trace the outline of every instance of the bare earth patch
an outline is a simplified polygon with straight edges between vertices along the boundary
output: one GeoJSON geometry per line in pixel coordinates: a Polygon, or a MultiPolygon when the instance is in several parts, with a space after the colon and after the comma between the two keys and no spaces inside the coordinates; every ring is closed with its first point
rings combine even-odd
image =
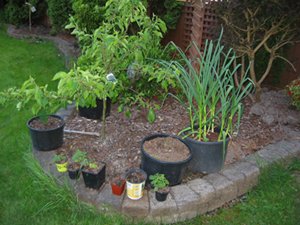
{"type": "MultiPolygon", "coordinates": [[[[126,118],[123,113],[117,113],[117,105],[113,105],[110,116],[107,119],[106,136],[105,141],[98,137],[92,136],[66,133],[63,147],[57,150],[66,152],[70,158],[77,148],[88,152],[89,156],[97,160],[106,162],[107,168],[107,178],[121,174],[131,167],[139,167],[141,160],[141,156],[140,151],[142,139],[148,135],[155,133],[165,133],[175,135],[189,123],[184,108],[173,99],[169,98],[165,103],[161,110],[157,111],[157,121],[153,124],[148,124],[146,117],[146,111],[132,110],[132,118],[126,118]]],[[[263,115],[256,115],[251,108],[252,104],[249,99],[245,101],[245,110],[238,135],[232,138],[229,145],[225,164],[229,164],[239,160],[269,144],[288,138],[290,131],[294,131],[294,136],[299,134],[300,126],[299,127],[300,112],[289,109],[289,102],[286,95],[285,101],[280,101],[274,97],[272,104],[268,106],[268,110],[272,110],[279,115],[282,111],[287,116],[293,115],[297,119],[292,122],[294,123],[280,122],[267,123],[262,119],[263,115]]],[[[78,112],[74,112],[72,116],[66,121],[66,129],[89,132],[100,132],[102,124],[100,121],[86,119],[78,116],[78,112]]],[[[203,175],[197,174],[187,173],[184,182],[203,175]]],[[[271,101],[268,96],[267,101],[271,101]]]]}

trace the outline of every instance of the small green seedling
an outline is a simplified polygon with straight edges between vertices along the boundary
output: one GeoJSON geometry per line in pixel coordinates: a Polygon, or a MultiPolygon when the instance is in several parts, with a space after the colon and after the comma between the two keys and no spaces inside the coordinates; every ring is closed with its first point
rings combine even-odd
{"type": "Polygon", "coordinates": [[[82,164],[83,162],[87,157],[87,153],[82,151],[79,149],[77,149],[75,153],[72,157],[72,159],[74,162],[82,164]]]}
{"type": "Polygon", "coordinates": [[[55,154],[53,157],[52,161],[55,163],[62,163],[67,161],[67,157],[65,155],[59,154],[55,154]]]}
{"type": "Polygon", "coordinates": [[[157,191],[165,188],[169,185],[169,181],[166,178],[164,174],[157,173],[154,175],[150,175],[149,180],[150,178],[151,184],[154,188],[154,191],[157,191]]]}

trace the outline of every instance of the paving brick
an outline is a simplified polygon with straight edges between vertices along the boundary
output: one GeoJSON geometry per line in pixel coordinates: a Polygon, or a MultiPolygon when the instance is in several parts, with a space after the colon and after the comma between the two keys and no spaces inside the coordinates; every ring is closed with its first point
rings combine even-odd
{"type": "Polygon", "coordinates": [[[121,208],[123,199],[125,194],[123,193],[121,196],[113,195],[111,189],[111,185],[109,184],[105,184],[103,188],[99,194],[97,198],[97,203],[108,204],[113,206],[117,209],[120,210],[121,208]]]}
{"type": "Polygon", "coordinates": [[[148,191],[144,190],[144,194],[142,198],[138,200],[132,200],[127,197],[127,194],[124,198],[122,206],[122,212],[126,214],[135,218],[144,218],[148,216],[150,206],[149,205],[148,191]]]}
{"type": "Polygon", "coordinates": [[[241,161],[239,162],[242,166],[239,168],[241,172],[245,175],[245,181],[248,188],[250,189],[258,184],[259,174],[260,176],[260,171],[259,167],[256,166],[246,161],[241,161]]]}
{"type": "Polygon", "coordinates": [[[280,148],[281,148],[287,151],[291,154],[292,157],[297,156],[299,156],[300,154],[300,141],[294,140],[290,141],[282,140],[284,141],[280,141],[279,144],[280,148]]]}
{"type": "Polygon", "coordinates": [[[176,214],[177,210],[177,206],[175,201],[171,194],[168,195],[166,201],[160,202],[156,200],[154,191],[150,191],[152,192],[149,192],[150,211],[149,215],[155,217],[160,217],[169,215],[176,214]]]}
{"type": "Polygon", "coordinates": [[[199,197],[196,193],[185,184],[175,186],[171,188],[171,193],[173,197],[175,200],[180,215],[179,220],[183,220],[192,218],[198,215],[199,213],[198,214],[199,197]]]}
{"type": "Polygon", "coordinates": [[[222,206],[225,203],[232,200],[232,199],[236,198],[237,194],[237,187],[234,183],[224,176],[220,174],[216,173],[212,174],[210,174],[202,178],[212,184],[215,190],[216,196],[216,198],[210,202],[209,203],[208,207],[208,211],[211,211],[222,206]]]}
{"type": "Polygon", "coordinates": [[[206,213],[208,210],[208,206],[209,202],[213,201],[214,198],[216,198],[216,195],[214,187],[209,183],[205,180],[198,178],[199,179],[195,179],[187,183],[188,187],[193,190],[193,191],[199,195],[198,208],[199,213],[202,214],[206,213]]]}
{"type": "Polygon", "coordinates": [[[224,167],[224,169],[219,173],[224,176],[234,183],[236,185],[237,189],[237,196],[240,196],[246,193],[249,189],[248,185],[247,184],[245,175],[241,172],[242,167],[243,169],[244,164],[242,163],[237,163],[224,167]]]}
{"type": "Polygon", "coordinates": [[[244,158],[245,161],[250,163],[255,166],[259,168],[263,168],[269,166],[271,163],[268,161],[267,161],[264,159],[256,152],[256,153],[249,155],[244,158]]]}

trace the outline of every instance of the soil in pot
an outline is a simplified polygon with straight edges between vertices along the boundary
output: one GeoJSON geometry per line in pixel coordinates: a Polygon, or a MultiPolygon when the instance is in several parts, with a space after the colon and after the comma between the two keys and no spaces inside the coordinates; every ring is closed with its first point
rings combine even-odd
{"type": "Polygon", "coordinates": [[[48,151],[56,149],[62,146],[63,142],[63,137],[64,133],[63,131],[65,123],[63,119],[60,117],[56,115],[49,115],[46,121],[41,120],[40,117],[35,117],[31,119],[27,122],[27,126],[29,129],[33,147],[37,150],[44,151],[48,151]]]}
{"type": "Polygon", "coordinates": [[[87,167],[82,170],[82,173],[86,187],[94,189],[99,189],[101,186],[105,181],[105,169],[106,167],[104,163],[99,163],[98,166],[99,167],[95,169],[93,168],[87,167]]]}
{"type": "Polygon", "coordinates": [[[186,145],[179,140],[175,138],[169,137],[158,137],[147,141],[146,140],[143,146],[145,151],[146,152],[154,158],[162,161],[173,162],[181,161],[186,159],[190,157],[190,152],[186,145]]]}
{"type": "Polygon", "coordinates": [[[30,121],[28,125],[32,128],[38,130],[46,130],[55,129],[61,127],[64,123],[60,118],[56,117],[49,116],[47,120],[44,121],[38,118],[31,121],[30,121]]]}

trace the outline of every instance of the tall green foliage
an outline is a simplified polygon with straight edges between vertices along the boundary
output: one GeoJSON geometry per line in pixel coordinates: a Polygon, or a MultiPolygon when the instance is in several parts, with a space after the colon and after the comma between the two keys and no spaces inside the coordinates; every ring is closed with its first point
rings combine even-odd
{"type": "Polygon", "coordinates": [[[72,7],[74,14],[73,12],[73,17],[76,22],[78,26],[81,30],[85,30],[87,33],[91,33],[97,28],[100,26],[103,20],[105,11],[105,6],[106,0],[73,0],[72,7]]]}
{"type": "Polygon", "coordinates": [[[121,105],[127,105],[138,104],[144,107],[149,107],[145,98],[155,95],[159,95],[160,93],[167,92],[170,86],[175,86],[175,78],[163,69],[153,59],[167,58],[168,54],[163,49],[160,43],[161,39],[166,31],[166,25],[162,20],[155,16],[151,19],[147,14],[146,7],[138,0],[124,0],[120,1],[110,0],[106,4],[106,9],[102,25],[91,34],[88,33],[84,30],[80,29],[74,18],[71,18],[71,23],[67,28],[74,28],[73,32],[78,38],[82,46],[82,55],[78,60],[78,65],[84,70],[88,70],[96,67],[103,68],[106,74],[112,72],[117,78],[118,82],[117,91],[120,95],[121,105]]]}
{"type": "Polygon", "coordinates": [[[48,6],[48,15],[50,19],[52,27],[52,32],[55,33],[63,29],[64,29],[64,27],[68,22],[69,15],[72,13],[72,9],[71,0],[47,0],[48,6]]]}

